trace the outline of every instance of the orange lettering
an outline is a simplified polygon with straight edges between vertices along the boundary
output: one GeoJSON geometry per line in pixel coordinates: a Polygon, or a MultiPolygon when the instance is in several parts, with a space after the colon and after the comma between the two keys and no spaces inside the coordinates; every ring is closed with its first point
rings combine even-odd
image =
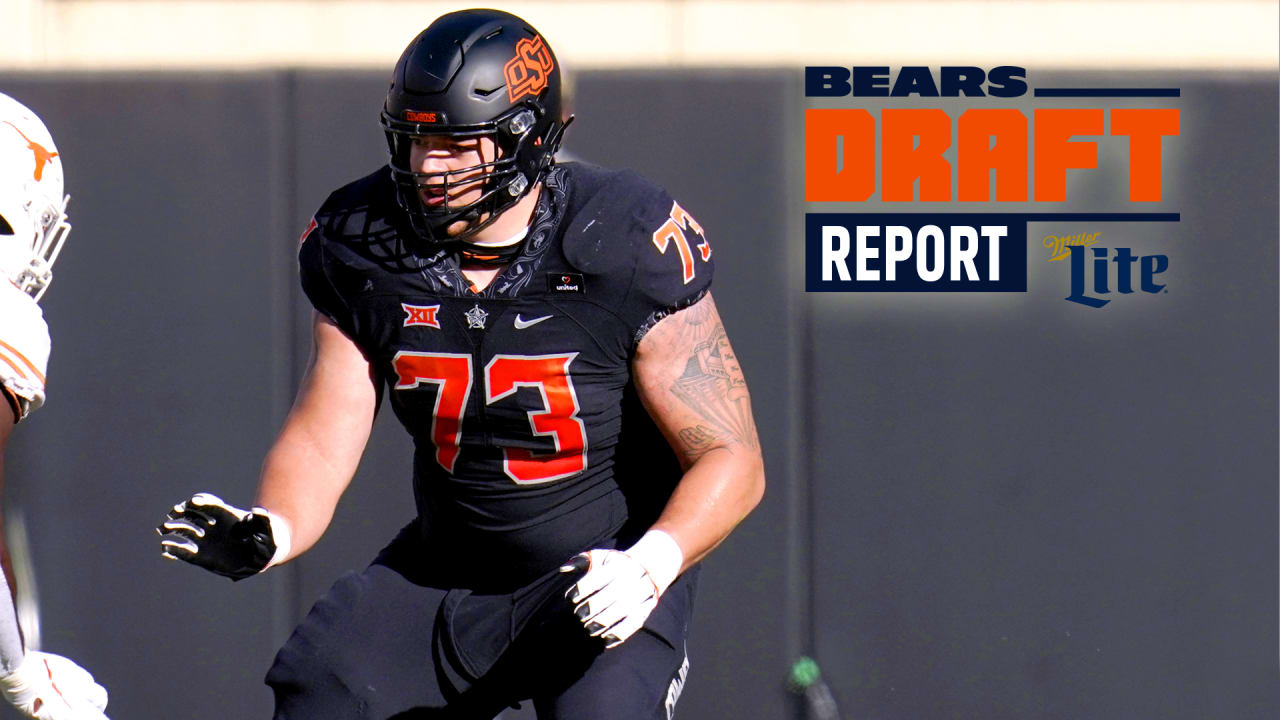
{"type": "Polygon", "coordinates": [[[1097,142],[1072,142],[1070,138],[1077,135],[1099,135],[1103,134],[1104,114],[1103,109],[1036,109],[1034,115],[1035,188],[1033,197],[1037,201],[1066,201],[1066,169],[1091,169],[1097,167],[1097,142]]]}
{"type": "Polygon", "coordinates": [[[913,201],[915,181],[919,179],[919,201],[949,201],[951,197],[951,165],[942,155],[951,144],[951,120],[944,110],[937,109],[883,109],[882,115],[882,199],[886,201],[913,201]]]}
{"type": "Polygon", "coordinates": [[[1111,135],[1129,135],[1129,201],[1134,202],[1157,202],[1161,200],[1161,173],[1162,169],[1161,138],[1166,135],[1176,136],[1180,135],[1180,114],[1178,109],[1143,108],[1139,109],[1116,109],[1111,112],[1111,135]]]}
{"type": "Polygon", "coordinates": [[[864,109],[810,109],[805,111],[805,201],[867,201],[875,190],[875,119],[864,109]],[[838,155],[841,137],[844,151],[838,155]]]}
{"type": "Polygon", "coordinates": [[[997,201],[1025,201],[1027,197],[1027,174],[1026,163],[1027,141],[1027,124],[1025,116],[1016,109],[971,109],[963,113],[958,120],[957,164],[958,168],[958,200],[984,202],[990,201],[990,173],[995,172],[997,201]]]}
{"type": "MultiPolygon", "coordinates": [[[[1068,170],[1098,168],[1099,140],[1107,129],[1106,108],[1047,108],[1034,110],[1034,139],[1031,147],[1026,114],[1013,108],[969,109],[957,118],[955,168],[944,155],[952,143],[952,119],[943,109],[881,109],[878,133],[874,116],[865,109],[807,109],[805,117],[805,200],[809,202],[863,202],[871,199],[877,187],[877,138],[879,134],[880,199],[887,202],[936,202],[952,200],[953,171],[959,202],[991,202],[994,173],[995,202],[1025,202],[1028,198],[1028,149],[1033,153],[1034,202],[1065,202],[1068,170]]],[[[1109,135],[1129,137],[1130,202],[1157,202],[1162,198],[1162,138],[1180,135],[1179,109],[1133,108],[1111,110],[1109,135]]]]}

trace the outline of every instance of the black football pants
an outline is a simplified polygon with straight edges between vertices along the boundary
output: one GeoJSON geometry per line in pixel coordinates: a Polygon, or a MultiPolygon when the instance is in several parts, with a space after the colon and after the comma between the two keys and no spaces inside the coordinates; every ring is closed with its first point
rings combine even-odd
{"type": "Polygon", "coordinates": [[[276,697],[275,720],[489,720],[514,703],[532,701],[540,720],[670,720],[688,669],[685,645],[697,570],[680,577],[667,591],[648,625],[617,648],[606,650],[598,639],[588,637],[563,597],[564,580],[554,580],[512,641],[508,621],[465,598],[458,613],[446,615],[458,594],[412,582],[394,568],[376,562],[363,572],[346,574],[322,597],[279,652],[266,680],[276,697]],[[451,628],[469,637],[454,641],[451,628]],[[483,635],[495,636],[490,644],[483,635]]]}

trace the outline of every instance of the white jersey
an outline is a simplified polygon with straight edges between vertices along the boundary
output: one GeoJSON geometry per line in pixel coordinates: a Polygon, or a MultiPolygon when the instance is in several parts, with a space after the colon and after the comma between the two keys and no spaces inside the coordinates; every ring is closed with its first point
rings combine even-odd
{"type": "Polygon", "coordinates": [[[50,349],[50,337],[40,306],[27,294],[0,277],[0,382],[10,394],[17,398],[20,409],[19,419],[41,406],[45,398],[45,376],[50,349]]]}

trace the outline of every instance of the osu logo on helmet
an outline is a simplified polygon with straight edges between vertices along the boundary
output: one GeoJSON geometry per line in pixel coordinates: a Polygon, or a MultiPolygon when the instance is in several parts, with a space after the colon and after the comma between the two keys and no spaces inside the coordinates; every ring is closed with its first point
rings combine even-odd
{"type": "Polygon", "coordinates": [[[504,65],[504,73],[508,88],[509,100],[513,102],[526,95],[537,95],[546,87],[548,75],[554,70],[554,63],[540,36],[536,36],[532,39],[523,38],[516,45],[516,54],[504,65]]]}

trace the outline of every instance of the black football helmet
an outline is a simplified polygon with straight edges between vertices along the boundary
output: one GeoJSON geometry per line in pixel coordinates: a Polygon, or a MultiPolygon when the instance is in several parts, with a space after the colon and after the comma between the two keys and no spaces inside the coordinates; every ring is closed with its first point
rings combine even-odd
{"type": "Polygon", "coordinates": [[[517,16],[496,10],[474,9],[449,13],[437,19],[408,45],[397,63],[381,117],[391,156],[390,166],[399,204],[404,208],[416,233],[429,242],[444,242],[462,239],[494,221],[500,214],[527,194],[549,171],[567,123],[561,118],[561,70],[550,47],[535,29],[517,16]],[[414,136],[445,135],[456,137],[491,137],[498,151],[495,160],[461,170],[435,173],[417,172],[410,164],[410,150],[414,136]],[[462,205],[448,203],[449,191],[474,183],[483,183],[482,198],[462,205]],[[446,201],[438,206],[424,203],[419,192],[429,184],[440,190],[442,181],[446,201]],[[449,238],[445,230],[459,219],[472,223],[461,236],[449,238]]]}

